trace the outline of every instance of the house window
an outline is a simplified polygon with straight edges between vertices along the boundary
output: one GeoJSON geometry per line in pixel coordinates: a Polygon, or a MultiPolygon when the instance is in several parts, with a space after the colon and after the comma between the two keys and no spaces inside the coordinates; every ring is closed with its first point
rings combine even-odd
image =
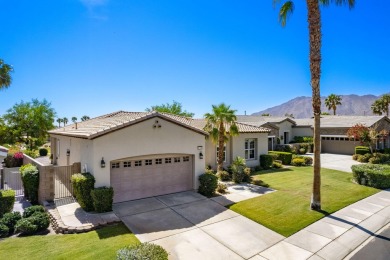
{"type": "Polygon", "coordinates": [[[180,158],[181,157],[175,157],[174,159],[174,163],[179,163],[181,161],[180,158]]]}
{"type": "Polygon", "coordinates": [[[130,161],[126,161],[124,162],[123,163],[123,167],[126,168],[131,167],[131,162],[130,161]]]}
{"type": "Polygon", "coordinates": [[[112,163],[111,166],[111,168],[120,168],[120,163],[118,162],[114,163],[112,163]]]}
{"type": "Polygon", "coordinates": [[[146,160],[145,161],[145,165],[152,165],[152,160],[150,159],[146,160]]]}
{"type": "Polygon", "coordinates": [[[188,162],[189,160],[189,156],[185,156],[184,158],[183,156],[183,162],[188,162]]]}
{"type": "Polygon", "coordinates": [[[251,159],[255,159],[256,157],[256,139],[246,139],[245,142],[245,158],[246,160],[251,159]]]}
{"type": "Polygon", "coordinates": [[[159,159],[155,159],[155,164],[162,164],[162,160],[160,157],[159,159]]]}
{"type": "Polygon", "coordinates": [[[134,162],[135,167],[142,166],[142,161],[140,160],[134,162]]]}
{"type": "MultiPolygon", "coordinates": [[[[226,145],[224,145],[223,154],[223,162],[226,162],[226,145]]],[[[216,159],[218,162],[219,154],[219,148],[217,145],[216,150],[216,159]]]]}
{"type": "Polygon", "coordinates": [[[170,164],[172,162],[171,158],[165,158],[165,164],[170,164]]]}

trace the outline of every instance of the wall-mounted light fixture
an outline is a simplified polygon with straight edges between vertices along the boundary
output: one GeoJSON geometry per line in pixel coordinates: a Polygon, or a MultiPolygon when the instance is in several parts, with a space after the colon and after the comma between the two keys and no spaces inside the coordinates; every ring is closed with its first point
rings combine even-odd
{"type": "Polygon", "coordinates": [[[70,156],[70,149],[67,149],[66,154],[66,156],[70,156]]]}
{"type": "Polygon", "coordinates": [[[203,153],[201,151],[199,154],[199,159],[203,159],[203,153]]]}
{"type": "Polygon", "coordinates": [[[202,150],[203,148],[203,146],[197,146],[198,151],[199,150],[202,150]]]}
{"type": "Polygon", "coordinates": [[[103,156],[100,163],[101,164],[101,168],[105,168],[105,162],[103,156]]]}

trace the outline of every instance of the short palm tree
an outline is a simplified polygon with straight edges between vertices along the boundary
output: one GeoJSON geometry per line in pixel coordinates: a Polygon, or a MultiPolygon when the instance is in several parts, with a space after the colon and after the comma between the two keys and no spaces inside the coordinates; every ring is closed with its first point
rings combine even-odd
{"type": "Polygon", "coordinates": [[[90,119],[90,117],[85,115],[81,117],[81,121],[85,121],[90,119]]]}
{"type": "Polygon", "coordinates": [[[12,74],[13,70],[12,66],[9,65],[4,63],[4,62],[1,58],[0,61],[0,91],[1,89],[5,89],[7,88],[11,85],[12,81],[11,72],[12,74]]]}
{"type": "Polygon", "coordinates": [[[341,95],[331,94],[325,99],[325,105],[327,106],[328,110],[333,110],[333,115],[336,115],[336,110],[338,105],[342,105],[341,101],[342,101],[341,95]]]}
{"type": "Polygon", "coordinates": [[[60,128],[61,126],[61,122],[62,124],[63,120],[62,118],[59,118],[55,121],[58,122],[59,126],[60,128]]]}
{"type": "MultiPolygon", "coordinates": [[[[306,0],[306,4],[308,13],[309,44],[310,52],[309,56],[310,62],[312,96],[312,104],[314,116],[314,148],[313,187],[310,207],[314,210],[321,210],[321,194],[320,190],[321,186],[320,165],[320,126],[321,104],[320,89],[321,67],[321,47],[322,41],[320,4],[327,6],[330,2],[334,2],[337,5],[348,4],[351,9],[354,5],[356,0],[306,0]]],[[[279,12],[279,20],[282,26],[286,26],[287,17],[294,12],[294,1],[284,1],[279,12]]],[[[281,2],[279,0],[273,0],[274,5],[281,2]]]]}
{"type": "Polygon", "coordinates": [[[64,125],[64,128],[68,122],[68,120],[65,116],[62,120],[62,121],[64,125]]]}
{"type": "Polygon", "coordinates": [[[77,117],[72,117],[71,119],[74,124],[75,124],[75,128],[77,129],[77,117]]]}
{"type": "Polygon", "coordinates": [[[382,96],[371,105],[371,108],[374,114],[382,115],[384,113],[387,115],[385,116],[389,116],[390,97],[390,94],[386,94],[382,96]]]}
{"type": "Polygon", "coordinates": [[[218,144],[218,149],[219,151],[217,161],[217,171],[223,171],[223,154],[224,147],[228,140],[229,140],[229,136],[234,136],[238,135],[237,118],[235,114],[237,110],[232,110],[227,104],[221,103],[222,104],[212,106],[212,113],[206,113],[204,116],[207,121],[204,129],[206,131],[209,133],[211,138],[214,143],[218,144]]]}

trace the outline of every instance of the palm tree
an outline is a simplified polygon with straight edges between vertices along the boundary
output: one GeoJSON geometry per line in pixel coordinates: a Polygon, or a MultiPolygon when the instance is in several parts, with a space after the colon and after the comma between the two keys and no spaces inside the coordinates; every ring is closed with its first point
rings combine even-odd
{"type": "Polygon", "coordinates": [[[328,110],[333,110],[333,115],[336,115],[336,110],[338,105],[342,105],[341,101],[342,101],[341,95],[331,94],[325,99],[325,105],[327,106],[328,110]]]}
{"type": "Polygon", "coordinates": [[[384,94],[384,95],[374,102],[371,106],[371,108],[374,114],[382,115],[384,112],[388,117],[389,115],[390,96],[390,94],[384,94]]]}
{"type": "Polygon", "coordinates": [[[212,106],[212,113],[206,113],[204,116],[207,121],[204,130],[208,132],[211,137],[213,142],[218,144],[218,149],[219,151],[217,161],[218,166],[217,169],[218,172],[223,170],[223,163],[224,159],[223,157],[224,153],[223,152],[224,146],[227,142],[229,140],[229,136],[234,136],[238,135],[238,128],[236,124],[237,118],[235,114],[236,110],[229,109],[231,108],[222,102],[221,104],[212,106]]]}
{"type": "Polygon", "coordinates": [[[4,63],[4,62],[1,58],[0,61],[0,90],[8,88],[11,84],[12,82],[12,78],[10,74],[13,70],[12,66],[9,65],[4,63]]]}
{"type": "Polygon", "coordinates": [[[63,119],[59,118],[55,121],[58,122],[60,128],[62,121],[63,123],[63,119]]]}
{"type": "Polygon", "coordinates": [[[68,120],[65,116],[62,120],[62,121],[64,125],[64,128],[68,122],[68,120]]]}
{"type": "MultiPolygon", "coordinates": [[[[310,209],[317,210],[321,210],[321,194],[320,189],[321,185],[320,166],[320,124],[321,106],[320,87],[321,65],[321,47],[322,41],[320,4],[327,6],[330,2],[334,2],[337,5],[348,4],[350,8],[354,8],[355,0],[306,0],[306,4],[308,13],[308,18],[309,40],[310,52],[309,56],[310,62],[312,96],[312,104],[314,116],[314,150],[313,185],[310,209]]],[[[290,1],[285,1],[281,7],[279,14],[279,20],[282,26],[286,26],[287,17],[294,12],[294,2],[289,0],[290,1]]],[[[280,2],[280,0],[273,0],[274,5],[280,2]]]]}
{"type": "Polygon", "coordinates": [[[85,115],[81,117],[81,121],[85,121],[90,119],[90,117],[85,115]]]}
{"type": "Polygon", "coordinates": [[[71,119],[74,124],[75,124],[75,128],[77,129],[77,117],[72,117],[71,119]]]}

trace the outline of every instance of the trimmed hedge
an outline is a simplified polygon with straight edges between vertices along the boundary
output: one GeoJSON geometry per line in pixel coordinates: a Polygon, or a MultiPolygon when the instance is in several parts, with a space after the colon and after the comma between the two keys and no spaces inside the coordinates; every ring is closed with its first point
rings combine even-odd
{"type": "Polygon", "coordinates": [[[47,156],[48,153],[48,149],[44,148],[40,148],[39,151],[39,155],[42,156],[47,156]]]}
{"type": "Polygon", "coordinates": [[[0,224],[0,238],[3,238],[8,236],[10,232],[8,227],[5,225],[1,223],[0,224]]]}
{"type": "Polygon", "coordinates": [[[373,187],[381,189],[385,189],[390,188],[390,165],[365,164],[362,165],[354,165],[350,168],[352,168],[354,180],[359,184],[373,187]]]}
{"type": "Polygon", "coordinates": [[[278,155],[277,160],[281,160],[284,165],[287,165],[291,164],[292,158],[292,153],[286,152],[273,151],[269,151],[269,154],[272,155],[278,155]]]}
{"type": "Polygon", "coordinates": [[[294,166],[299,166],[297,167],[301,166],[305,166],[306,165],[305,162],[304,158],[293,158],[291,164],[294,166]]]}
{"type": "Polygon", "coordinates": [[[2,224],[8,227],[9,231],[9,234],[7,235],[12,235],[14,232],[14,228],[18,220],[22,219],[20,212],[13,212],[11,213],[5,213],[0,221],[0,225],[2,224]]]}
{"type": "Polygon", "coordinates": [[[114,191],[112,187],[100,187],[95,189],[94,188],[91,192],[91,196],[93,201],[93,204],[95,211],[99,213],[112,211],[112,207],[113,201],[114,191]]]}
{"type": "Polygon", "coordinates": [[[263,154],[261,155],[260,156],[260,163],[261,167],[265,168],[267,169],[272,167],[272,164],[274,160],[273,161],[273,156],[272,156],[268,154],[263,154]]]}
{"type": "Polygon", "coordinates": [[[31,164],[26,164],[28,165],[23,165],[19,170],[21,174],[22,182],[24,187],[25,195],[26,199],[27,199],[33,204],[38,204],[38,200],[39,180],[39,172],[36,166],[35,166],[31,164]]]}
{"type": "Polygon", "coordinates": [[[15,191],[13,190],[0,190],[0,218],[6,213],[8,213],[12,211],[14,205],[15,199],[15,191]]]}
{"type": "Polygon", "coordinates": [[[23,213],[23,218],[27,218],[31,216],[37,212],[43,213],[44,211],[45,213],[45,208],[41,205],[37,205],[35,206],[31,206],[25,209],[23,213]]]}
{"type": "Polygon", "coordinates": [[[82,208],[87,211],[93,211],[94,209],[93,200],[91,194],[91,192],[94,188],[95,180],[94,176],[89,173],[79,173],[72,175],[71,181],[73,186],[74,192],[76,199],[82,208]]]}
{"type": "Polygon", "coordinates": [[[31,222],[28,218],[24,218],[20,220],[19,220],[15,226],[15,231],[16,233],[20,233],[24,235],[31,235],[38,231],[38,227],[32,223],[31,222]]]}
{"type": "Polygon", "coordinates": [[[370,148],[365,146],[356,146],[355,149],[355,154],[359,154],[364,155],[368,153],[370,153],[370,148]]]}
{"type": "Polygon", "coordinates": [[[199,178],[200,184],[198,190],[199,193],[205,196],[210,197],[214,195],[218,184],[218,178],[217,176],[213,174],[206,173],[199,176],[199,178]]]}
{"type": "Polygon", "coordinates": [[[141,243],[143,244],[134,245],[123,248],[118,250],[117,253],[116,259],[119,260],[144,260],[148,259],[153,260],[151,259],[162,260],[168,260],[168,254],[166,250],[162,247],[158,245],[150,243],[141,243]]]}

